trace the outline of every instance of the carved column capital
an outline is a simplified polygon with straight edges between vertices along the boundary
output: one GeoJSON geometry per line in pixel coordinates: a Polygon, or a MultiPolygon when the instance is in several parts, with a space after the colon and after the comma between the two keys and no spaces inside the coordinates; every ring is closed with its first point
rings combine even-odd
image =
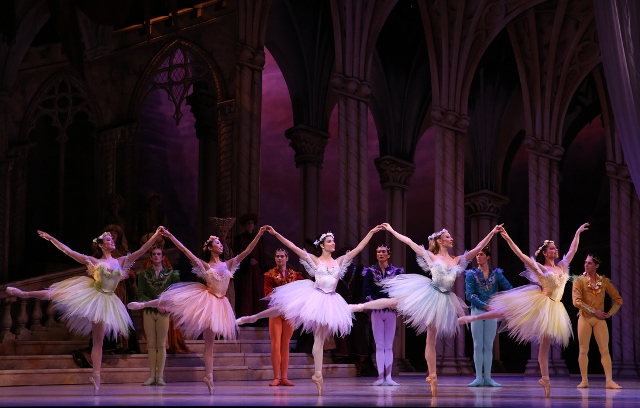
{"type": "Polygon", "coordinates": [[[390,155],[385,155],[374,160],[375,165],[380,177],[380,182],[383,189],[399,188],[405,190],[408,188],[410,178],[415,172],[415,164],[403,160],[390,155]]]}
{"type": "Polygon", "coordinates": [[[247,44],[240,44],[240,48],[237,59],[238,63],[249,68],[261,71],[264,69],[265,59],[265,55],[264,51],[254,48],[247,44]]]}
{"type": "Polygon", "coordinates": [[[334,73],[334,74],[330,81],[331,85],[335,91],[348,97],[359,99],[364,101],[368,101],[371,94],[371,85],[366,81],[352,77],[348,77],[340,73],[334,73]]]}
{"type": "Polygon", "coordinates": [[[540,156],[545,157],[551,160],[559,161],[562,157],[564,153],[564,148],[559,145],[555,145],[549,142],[544,140],[540,140],[534,137],[530,136],[525,136],[524,143],[525,147],[529,153],[540,156]]]}
{"type": "Polygon", "coordinates": [[[126,145],[130,144],[137,129],[137,122],[132,122],[127,124],[110,128],[100,130],[97,135],[98,144],[100,148],[113,149],[117,148],[120,145],[126,145]]]}
{"type": "Polygon", "coordinates": [[[463,115],[451,110],[447,110],[443,108],[439,107],[433,107],[431,110],[431,116],[433,123],[439,126],[443,127],[459,132],[465,133],[469,125],[470,121],[469,116],[463,115]]]}
{"type": "Polygon", "coordinates": [[[508,197],[501,195],[490,190],[477,190],[476,192],[465,195],[465,207],[470,217],[485,216],[498,217],[501,208],[510,201],[508,197]]]}
{"type": "Polygon", "coordinates": [[[605,165],[607,175],[611,178],[619,179],[619,180],[627,182],[631,182],[631,176],[627,165],[610,162],[606,162],[605,165]]]}
{"type": "Polygon", "coordinates": [[[290,140],[289,146],[296,152],[294,157],[297,168],[309,165],[322,168],[325,148],[328,142],[329,137],[329,133],[303,125],[297,125],[285,131],[285,137],[290,140]]]}

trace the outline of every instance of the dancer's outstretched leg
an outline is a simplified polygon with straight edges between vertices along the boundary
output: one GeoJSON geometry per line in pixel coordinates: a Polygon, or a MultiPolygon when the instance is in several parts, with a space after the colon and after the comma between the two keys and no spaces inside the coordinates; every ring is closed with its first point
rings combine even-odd
{"type": "Polygon", "coordinates": [[[94,395],[99,395],[100,387],[101,380],[100,376],[102,356],[103,339],[106,327],[104,323],[92,323],[92,348],[91,355],[93,366],[93,372],[90,380],[94,387],[94,395]]]}
{"type": "Polygon", "coordinates": [[[150,308],[157,308],[161,306],[161,300],[159,299],[155,299],[150,301],[144,302],[131,302],[127,304],[127,308],[131,310],[138,310],[149,307],[150,308]]]}
{"type": "Polygon", "coordinates": [[[11,296],[16,296],[22,298],[34,298],[42,300],[50,300],[50,291],[45,289],[46,290],[30,291],[23,291],[17,288],[9,286],[6,289],[7,294],[11,296]]]}
{"type": "Polygon", "coordinates": [[[425,352],[425,359],[427,363],[428,369],[429,374],[426,380],[430,385],[431,392],[433,397],[437,397],[437,383],[438,383],[436,371],[436,355],[437,333],[437,329],[432,326],[427,326],[427,334],[425,352]]]}
{"type": "Polygon", "coordinates": [[[370,301],[363,304],[353,304],[349,306],[352,312],[361,312],[365,310],[376,310],[388,308],[391,309],[397,309],[397,304],[398,298],[382,298],[376,300],[370,301]]]}
{"type": "Polygon", "coordinates": [[[312,350],[312,354],[314,359],[314,374],[311,379],[316,384],[319,396],[323,395],[322,394],[323,388],[323,376],[322,372],[323,360],[323,355],[324,351],[323,346],[328,333],[328,327],[320,327],[315,330],[314,335],[314,342],[312,350]]]}
{"type": "Polygon", "coordinates": [[[467,324],[475,321],[482,320],[499,319],[497,320],[504,319],[504,315],[500,312],[496,311],[488,311],[488,312],[473,316],[469,315],[463,316],[458,318],[458,324],[467,324]]]}
{"type": "Polygon", "coordinates": [[[237,325],[241,325],[255,322],[260,319],[265,318],[270,318],[279,316],[283,314],[278,308],[273,307],[265,310],[257,314],[248,316],[244,316],[237,319],[236,322],[237,325]]]}

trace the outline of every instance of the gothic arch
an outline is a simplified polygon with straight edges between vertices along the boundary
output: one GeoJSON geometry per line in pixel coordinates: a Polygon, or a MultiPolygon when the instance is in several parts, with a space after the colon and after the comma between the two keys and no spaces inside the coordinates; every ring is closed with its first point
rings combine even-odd
{"type": "Polygon", "coordinates": [[[219,101],[225,101],[227,93],[215,64],[207,54],[199,47],[182,39],[176,39],[165,46],[150,62],[144,72],[133,94],[129,111],[132,118],[136,118],[148,94],[157,89],[164,89],[175,107],[174,119],[178,125],[181,119],[180,106],[186,98],[189,87],[200,80],[208,84],[210,89],[215,91],[219,101]]]}

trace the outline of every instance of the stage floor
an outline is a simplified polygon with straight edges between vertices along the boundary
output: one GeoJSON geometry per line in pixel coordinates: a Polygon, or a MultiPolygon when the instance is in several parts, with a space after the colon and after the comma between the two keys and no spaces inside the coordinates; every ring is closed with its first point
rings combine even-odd
{"type": "Polygon", "coordinates": [[[325,380],[323,397],[316,396],[316,386],[308,379],[297,379],[294,387],[269,387],[268,382],[248,381],[223,381],[215,383],[214,395],[209,396],[204,383],[183,382],[179,383],[168,383],[166,387],[144,387],[139,384],[103,384],[100,395],[94,397],[91,385],[34,386],[0,387],[0,406],[192,406],[201,405],[224,406],[421,406],[506,407],[609,407],[640,406],[640,384],[639,380],[617,379],[623,390],[608,390],[604,388],[604,377],[590,377],[590,389],[576,389],[580,377],[552,378],[551,398],[545,399],[542,388],[537,382],[537,378],[508,375],[495,375],[494,379],[502,384],[502,388],[481,387],[477,388],[465,387],[474,378],[464,377],[440,376],[438,398],[432,398],[423,374],[403,374],[394,379],[402,385],[395,387],[375,387],[370,385],[375,378],[370,377],[350,378],[330,378],[325,380]]]}

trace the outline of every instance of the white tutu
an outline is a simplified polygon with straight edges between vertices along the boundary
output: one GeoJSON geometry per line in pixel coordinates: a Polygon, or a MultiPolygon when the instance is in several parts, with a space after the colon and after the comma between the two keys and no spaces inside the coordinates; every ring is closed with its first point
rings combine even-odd
{"type": "Polygon", "coordinates": [[[459,326],[457,318],[464,315],[465,303],[452,292],[444,293],[434,286],[430,278],[417,274],[403,274],[383,281],[383,290],[392,298],[398,298],[397,311],[403,315],[405,323],[415,329],[418,334],[425,332],[430,325],[437,329],[438,337],[451,336],[457,333],[459,326]]]}
{"type": "Polygon", "coordinates": [[[354,316],[345,300],[336,292],[327,293],[314,287],[314,282],[308,279],[292,282],[274,289],[271,295],[269,306],[280,309],[287,320],[293,321],[295,328],[302,327],[303,331],[313,332],[322,325],[329,328],[329,335],[337,335],[342,337],[350,333],[354,316]]]}
{"type": "Polygon", "coordinates": [[[53,284],[50,288],[50,297],[56,308],[61,314],[61,319],[72,333],[85,336],[90,334],[92,330],[92,323],[105,323],[105,335],[114,340],[119,334],[128,337],[129,327],[133,328],[133,323],[124,304],[113,292],[106,293],[98,289],[95,280],[85,275],[64,280],[53,284]]]}
{"type": "Polygon", "coordinates": [[[232,340],[237,339],[237,330],[236,319],[231,305],[226,297],[219,298],[210,292],[205,284],[194,282],[183,282],[172,285],[160,295],[160,307],[165,308],[175,317],[176,323],[186,336],[197,337],[207,329],[211,329],[217,337],[232,340]]]}

